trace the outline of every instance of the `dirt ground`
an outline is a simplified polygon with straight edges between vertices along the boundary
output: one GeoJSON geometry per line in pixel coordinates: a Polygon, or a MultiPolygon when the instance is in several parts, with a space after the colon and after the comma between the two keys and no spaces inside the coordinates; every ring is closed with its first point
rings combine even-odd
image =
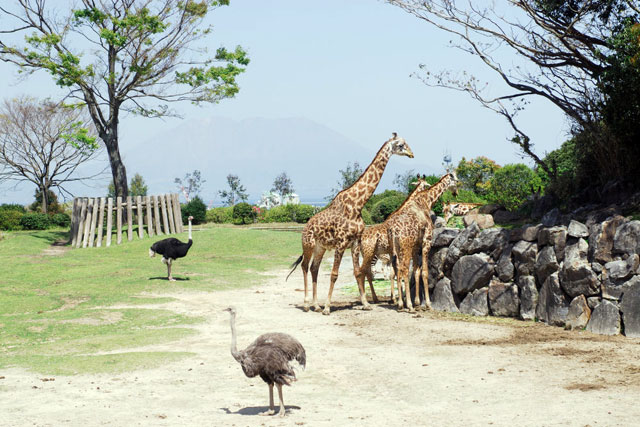
{"type": "MultiPolygon", "coordinates": [[[[441,426],[628,426],[640,424],[640,340],[621,337],[605,337],[525,322],[497,319],[465,320],[461,317],[434,312],[415,314],[399,313],[387,304],[376,305],[372,311],[361,311],[355,297],[340,292],[339,287],[352,282],[349,259],[344,259],[331,316],[301,310],[303,298],[300,269],[285,283],[286,270],[278,271],[278,277],[253,288],[210,293],[193,292],[170,295],[177,300],[161,307],[206,318],[206,323],[196,326],[200,333],[176,343],[146,347],[138,350],[190,351],[197,355],[159,368],[119,374],[87,375],[48,378],[19,369],[0,372],[0,426],[91,426],[95,425],[224,426],[426,425],[441,426]],[[284,390],[287,418],[258,416],[268,405],[268,387],[259,378],[247,379],[229,351],[230,335],[228,313],[221,310],[232,304],[238,309],[238,346],[243,349],[260,333],[278,331],[292,334],[307,348],[307,369],[298,373],[299,381],[284,390]]],[[[320,277],[319,294],[323,303],[328,289],[328,270],[320,277]]]]}

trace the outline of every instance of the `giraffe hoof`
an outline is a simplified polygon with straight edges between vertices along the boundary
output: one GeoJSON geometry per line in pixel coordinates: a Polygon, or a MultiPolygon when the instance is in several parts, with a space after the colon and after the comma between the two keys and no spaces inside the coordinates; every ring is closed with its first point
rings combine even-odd
{"type": "Polygon", "coordinates": [[[310,310],[310,306],[309,304],[305,304],[303,307],[303,309],[306,313],[307,312],[310,310]]]}
{"type": "Polygon", "coordinates": [[[329,307],[325,307],[325,308],[322,312],[323,315],[330,315],[330,309],[329,307]]]}
{"type": "Polygon", "coordinates": [[[316,305],[315,307],[314,305],[314,311],[317,312],[321,312],[322,310],[322,308],[321,307],[316,305]]]}
{"type": "Polygon", "coordinates": [[[363,304],[362,310],[371,311],[372,309],[372,307],[368,304],[364,305],[363,304]]]}

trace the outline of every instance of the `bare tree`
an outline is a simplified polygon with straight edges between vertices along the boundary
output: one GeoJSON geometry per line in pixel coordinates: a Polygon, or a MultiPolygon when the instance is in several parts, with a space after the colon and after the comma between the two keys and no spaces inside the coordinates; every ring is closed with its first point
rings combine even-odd
{"type": "Polygon", "coordinates": [[[228,5],[230,0],[82,0],[67,3],[65,16],[59,2],[48,8],[46,0],[16,0],[17,6],[11,7],[3,2],[0,10],[4,15],[0,25],[14,25],[8,28],[0,28],[0,33],[14,33],[25,37],[23,45],[12,45],[6,40],[0,40],[0,60],[15,64],[25,73],[43,70],[51,73],[57,85],[68,90],[68,96],[85,102],[99,136],[107,148],[117,196],[128,195],[126,172],[120,153],[118,127],[122,111],[149,117],[178,116],[167,105],[171,102],[216,103],[223,99],[233,97],[239,90],[235,79],[249,62],[245,52],[239,46],[232,52],[220,47],[212,57],[204,45],[196,45],[211,33],[211,26],[201,25],[208,13],[220,5],[228,5]]]}
{"type": "Polygon", "coordinates": [[[427,85],[450,88],[468,93],[482,105],[503,116],[515,131],[513,141],[546,172],[553,177],[556,173],[555,166],[546,164],[535,152],[530,138],[517,123],[516,117],[519,111],[523,110],[531,97],[544,98],[561,110],[580,129],[592,129],[597,128],[600,117],[599,108],[604,98],[599,88],[599,80],[608,66],[608,59],[612,52],[608,39],[634,14],[637,23],[638,3],[630,0],[578,0],[569,2],[546,0],[507,0],[491,2],[444,0],[387,0],[428,23],[455,36],[454,46],[476,57],[505,83],[507,88],[501,95],[493,96],[489,93],[496,90],[467,72],[437,71],[433,73],[428,65],[420,64],[421,72],[416,73],[427,85]]]}
{"type": "Polygon", "coordinates": [[[71,194],[64,188],[67,183],[95,178],[100,173],[89,176],[78,176],[78,169],[81,165],[94,158],[100,151],[90,121],[81,108],[48,101],[38,101],[32,98],[23,98],[7,100],[0,106],[0,182],[13,181],[17,183],[27,181],[35,184],[43,198],[42,211],[47,212],[49,189],[56,188],[61,192],[71,194]]]}
{"type": "Polygon", "coordinates": [[[187,173],[183,179],[179,178],[175,178],[174,182],[178,187],[183,194],[187,203],[191,201],[191,196],[198,195],[201,190],[202,186],[207,180],[202,179],[200,170],[194,170],[193,173],[187,173]]]}

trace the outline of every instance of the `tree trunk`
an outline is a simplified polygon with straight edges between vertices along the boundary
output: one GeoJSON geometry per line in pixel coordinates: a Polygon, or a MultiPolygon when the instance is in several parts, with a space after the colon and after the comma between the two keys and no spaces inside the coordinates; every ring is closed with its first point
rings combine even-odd
{"type": "Polygon", "coordinates": [[[40,187],[41,194],[42,196],[41,211],[42,213],[47,214],[48,204],[48,187],[47,189],[44,185],[40,187]]]}
{"type": "Polygon", "coordinates": [[[108,154],[116,193],[116,197],[122,197],[124,198],[128,196],[128,187],[125,167],[122,161],[119,151],[117,131],[104,135],[101,135],[101,138],[105,144],[108,154]]]}

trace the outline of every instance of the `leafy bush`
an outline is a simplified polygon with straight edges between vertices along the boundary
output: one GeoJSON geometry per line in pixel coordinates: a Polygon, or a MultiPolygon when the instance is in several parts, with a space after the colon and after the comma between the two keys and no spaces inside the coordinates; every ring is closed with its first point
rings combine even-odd
{"type": "Polygon", "coordinates": [[[361,215],[363,220],[366,225],[370,225],[374,223],[372,218],[371,214],[368,209],[364,208],[363,208],[361,212],[361,215]]]}
{"type": "Polygon", "coordinates": [[[245,202],[241,202],[233,206],[233,224],[246,224],[253,223],[256,214],[253,210],[251,205],[245,202]]]}
{"type": "Polygon", "coordinates": [[[51,226],[51,218],[47,214],[39,213],[25,213],[20,219],[20,224],[23,229],[30,230],[45,230],[51,226]]]}
{"type": "Polygon", "coordinates": [[[385,192],[372,195],[365,205],[365,208],[370,212],[372,212],[374,206],[381,200],[390,197],[394,196],[399,197],[407,197],[407,194],[400,191],[394,190],[385,190],[385,192]]]}
{"type": "Polygon", "coordinates": [[[20,221],[24,213],[19,210],[8,209],[4,209],[0,208],[0,230],[17,230],[21,229],[20,221]]]}
{"type": "Polygon", "coordinates": [[[233,223],[233,207],[218,207],[207,210],[206,215],[206,222],[221,223],[233,223]]]}
{"type": "Polygon", "coordinates": [[[65,228],[70,226],[71,220],[69,215],[65,213],[60,213],[53,215],[51,218],[52,223],[57,226],[65,228]]]}
{"type": "Polygon", "coordinates": [[[317,212],[314,206],[305,204],[299,204],[297,205],[287,205],[289,206],[293,206],[294,214],[294,218],[297,223],[304,223],[308,222],[311,217],[317,212]]]}
{"type": "Polygon", "coordinates": [[[265,214],[265,222],[294,222],[293,215],[293,210],[286,205],[279,205],[281,206],[276,206],[268,210],[265,214]]]}
{"type": "MultiPolygon", "coordinates": [[[[65,209],[64,205],[59,204],[56,194],[53,191],[49,190],[47,192],[47,213],[50,214],[63,213],[65,209]]],[[[29,207],[32,212],[41,211],[42,207],[43,199],[43,195],[42,191],[36,190],[35,195],[35,202],[29,207]]]]}
{"type": "Polygon", "coordinates": [[[480,156],[467,161],[463,156],[456,169],[456,173],[464,189],[472,191],[479,195],[484,196],[488,195],[490,183],[495,174],[501,167],[492,160],[484,156],[480,156]]]}
{"type": "Polygon", "coordinates": [[[436,215],[442,216],[443,208],[445,204],[453,202],[466,203],[487,203],[486,199],[472,191],[468,190],[458,190],[458,195],[454,196],[450,191],[447,191],[433,204],[432,209],[436,215]]]}
{"type": "Polygon", "coordinates": [[[22,205],[18,204],[4,204],[0,205],[0,211],[10,210],[19,212],[23,214],[26,213],[26,209],[22,205]]]}
{"type": "Polygon", "coordinates": [[[193,216],[193,224],[198,224],[202,223],[206,221],[206,215],[207,211],[206,206],[200,197],[194,197],[189,203],[181,205],[181,212],[184,225],[189,221],[187,220],[188,216],[193,216]]]}
{"type": "Polygon", "coordinates": [[[540,177],[534,170],[523,164],[509,164],[498,170],[490,182],[489,191],[489,196],[491,200],[503,206],[509,211],[513,211],[519,208],[527,199],[527,197],[542,188],[542,181],[540,177]]]}
{"type": "Polygon", "coordinates": [[[546,164],[557,169],[557,176],[552,180],[542,169],[537,169],[539,174],[545,187],[546,192],[554,195],[560,200],[570,200],[575,194],[580,185],[579,173],[580,167],[580,163],[586,163],[580,161],[576,145],[576,138],[572,138],[561,145],[561,147],[548,153],[544,159],[546,164]]]}
{"type": "Polygon", "coordinates": [[[388,197],[384,198],[376,203],[373,207],[371,211],[371,216],[374,223],[380,223],[384,221],[389,215],[399,208],[406,198],[406,195],[402,194],[398,195],[392,195],[388,197]]]}

